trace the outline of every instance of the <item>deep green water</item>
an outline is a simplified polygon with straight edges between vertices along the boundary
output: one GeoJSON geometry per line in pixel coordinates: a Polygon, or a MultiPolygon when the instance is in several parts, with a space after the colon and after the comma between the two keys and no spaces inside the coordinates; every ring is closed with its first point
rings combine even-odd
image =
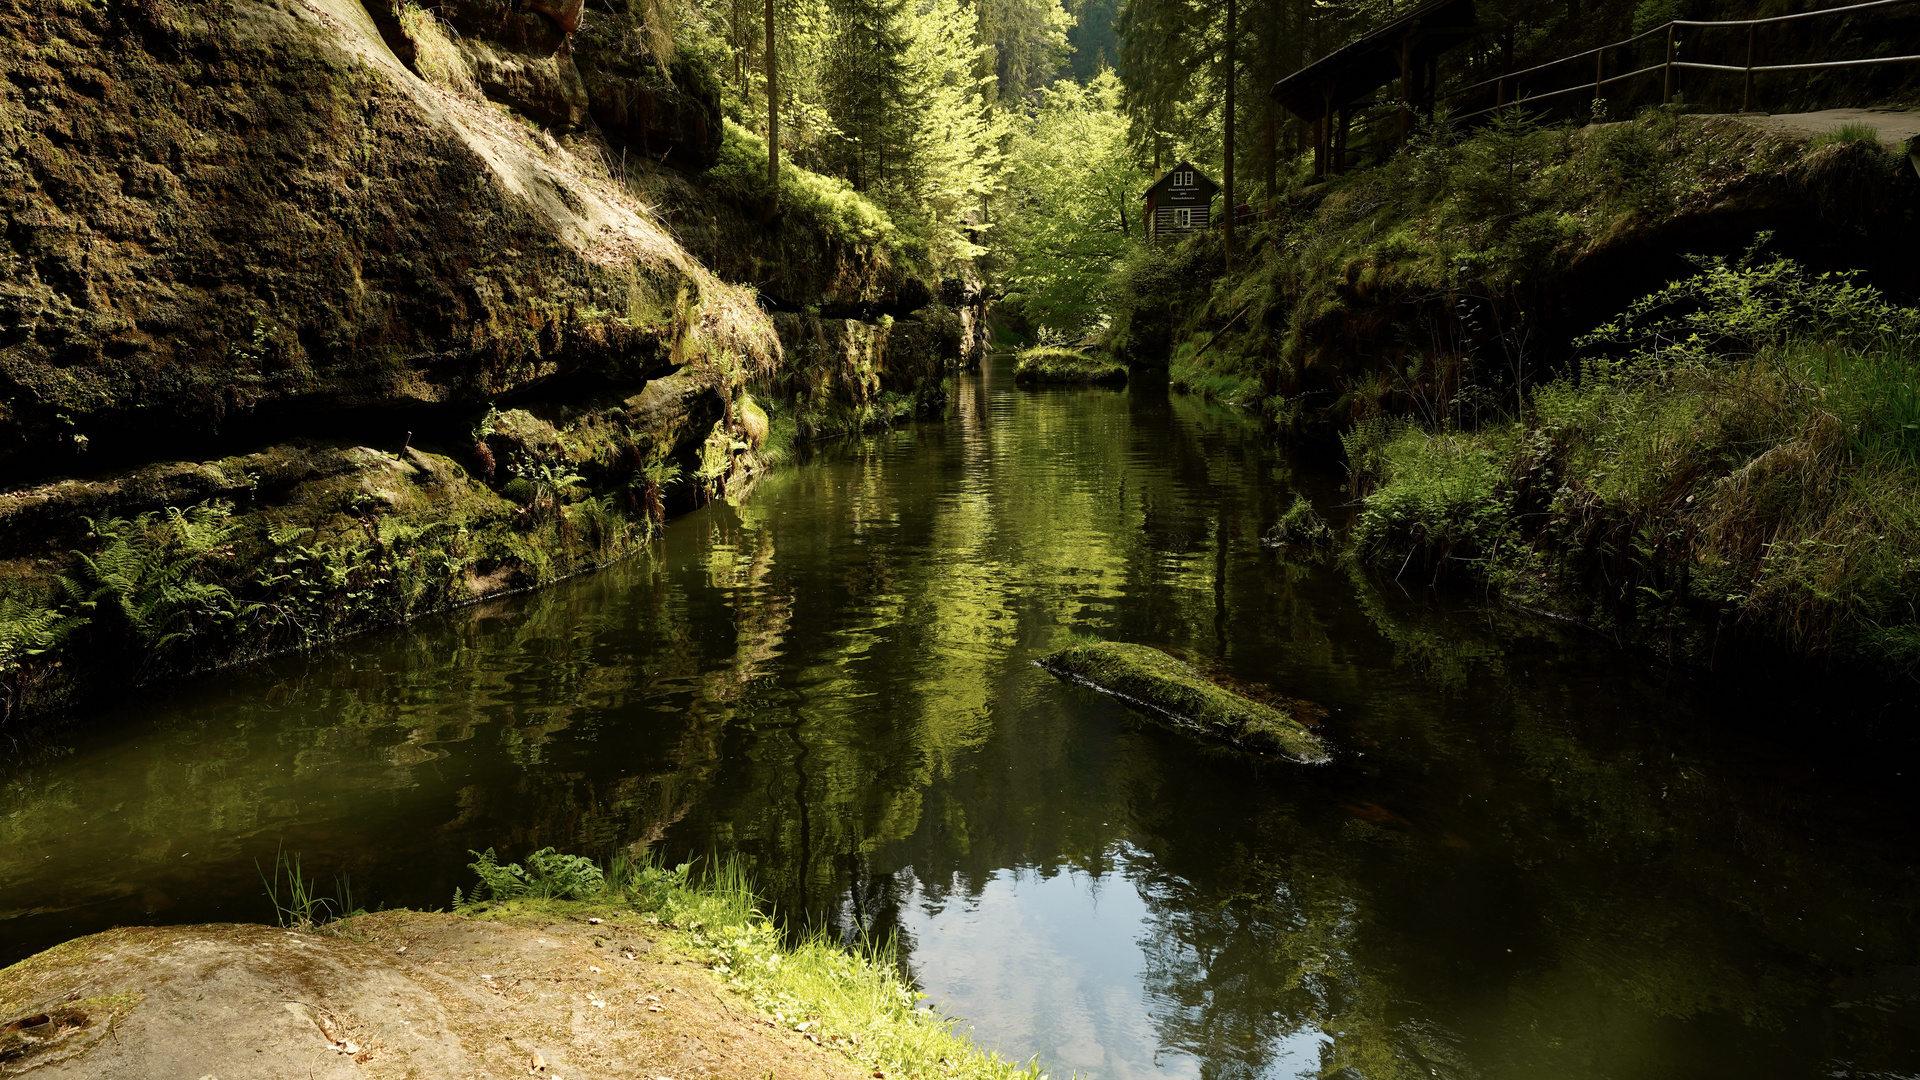
{"type": "Polygon", "coordinates": [[[0,962],[112,924],[267,918],[255,864],[283,845],[323,878],[349,871],[363,899],[438,907],[466,880],[466,849],[497,846],[510,858],[547,844],[604,857],[623,846],[744,856],[783,912],[853,932],[899,932],[927,992],[1002,1050],[1090,1077],[1884,1077],[1920,1075],[1920,818],[1905,778],[1913,702],[1764,672],[1706,678],[1674,674],[1579,631],[1262,548],[1259,537],[1300,489],[1334,509],[1338,480],[1290,464],[1234,413],[1159,391],[1019,391],[1001,368],[960,380],[948,420],[822,447],[808,464],[772,474],[744,507],[712,506],[675,522],[654,558],[335,649],[143,696],[34,740],[0,787],[0,962]],[[1077,630],[1167,646],[1223,673],[1319,704],[1337,763],[1320,769],[1256,763],[1161,730],[1029,663],[1077,630]]]}

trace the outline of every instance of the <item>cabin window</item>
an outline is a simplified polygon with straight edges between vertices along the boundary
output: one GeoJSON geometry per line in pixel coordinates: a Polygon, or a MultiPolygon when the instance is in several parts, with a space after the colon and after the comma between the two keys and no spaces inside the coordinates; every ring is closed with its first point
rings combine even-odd
{"type": "Polygon", "coordinates": [[[1191,171],[1181,171],[1174,174],[1174,186],[1179,187],[1190,187],[1194,186],[1194,173],[1191,171]]]}
{"type": "Polygon", "coordinates": [[[1188,208],[1180,208],[1175,210],[1174,215],[1174,222],[1176,227],[1183,228],[1190,228],[1192,225],[1192,210],[1188,208]]]}

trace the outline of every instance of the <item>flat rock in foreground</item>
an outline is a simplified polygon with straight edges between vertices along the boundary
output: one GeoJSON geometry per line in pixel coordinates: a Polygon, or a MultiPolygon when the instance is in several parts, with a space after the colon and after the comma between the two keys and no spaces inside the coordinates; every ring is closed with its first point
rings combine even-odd
{"type": "Polygon", "coordinates": [[[1331,760],[1322,742],[1287,710],[1253,700],[1212,683],[1190,665],[1152,647],[1118,642],[1095,642],[1071,646],[1041,659],[1038,664],[1054,675],[1106,693],[1175,723],[1251,751],[1281,755],[1299,762],[1317,764],[1331,760]]]}
{"type": "Polygon", "coordinates": [[[600,924],[543,918],[498,922],[443,914],[395,912],[355,917],[337,934],[305,933],[254,925],[122,928],[68,942],[0,971],[0,1077],[69,1078],[399,1078],[556,1077],[572,1080],[653,1077],[693,1080],[708,1074],[777,1080],[851,1080],[864,1074],[838,1054],[815,1048],[757,1013],[727,1005],[713,975],[645,934],[641,918],[612,917],[600,924]]]}

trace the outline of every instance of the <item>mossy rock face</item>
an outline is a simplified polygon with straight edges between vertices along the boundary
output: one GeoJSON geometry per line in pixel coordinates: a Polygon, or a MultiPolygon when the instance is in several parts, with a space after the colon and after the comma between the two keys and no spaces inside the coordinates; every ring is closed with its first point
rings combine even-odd
{"type": "Polygon", "coordinates": [[[1016,383],[1121,385],[1127,382],[1128,374],[1125,366],[1113,360],[1090,356],[1078,350],[1046,346],[1039,346],[1020,352],[1014,375],[1016,383]]]}
{"type": "Polygon", "coordinates": [[[1041,659],[1038,664],[1056,676],[1106,693],[1184,728],[1193,729],[1246,750],[1284,756],[1302,763],[1320,764],[1331,760],[1322,742],[1287,710],[1262,703],[1217,686],[1188,664],[1157,649],[1132,643],[1095,642],[1071,646],[1041,659]]]}

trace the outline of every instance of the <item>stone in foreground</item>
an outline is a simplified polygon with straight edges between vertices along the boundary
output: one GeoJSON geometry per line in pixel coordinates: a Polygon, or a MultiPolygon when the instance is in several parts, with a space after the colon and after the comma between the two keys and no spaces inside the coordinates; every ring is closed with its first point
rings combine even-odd
{"type": "Polygon", "coordinates": [[[728,1076],[797,1080],[859,1080],[867,1074],[842,1053],[815,1046],[734,1003],[706,967],[653,936],[643,917],[614,909],[591,921],[582,915],[503,914],[499,919],[404,911],[360,915],[318,934],[250,925],[122,928],[68,942],[0,971],[0,1077],[31,1076],[36,1080],[193,1080],[406,1080],[509,1080],[533,1075],[571,1080],[728,1076]]]}
{"type": "Polygon", "coordinates": [[[1036,383],[1121,385],[1127,382],[1128,376],[1125,366],[1111,360],[1094,357],[1074,349],[1050,346],[1037,346],[1020,352],[1013,377],[1017,383],[1036,383]]]}
{"type": "Polygon", "coordinates": [[[1192,729],[1250,751],[1281,755],[1302,763],[1319,764],[1331,760],[1322,742],[1286,710],[1258,702],[1214,684],[1188,664],[1152,647],[1129,643],[1093,642],[1071,646],[1041,659],[1038,664],[1056,676],[1109,694],[1184,728],[1192,729]]]}

